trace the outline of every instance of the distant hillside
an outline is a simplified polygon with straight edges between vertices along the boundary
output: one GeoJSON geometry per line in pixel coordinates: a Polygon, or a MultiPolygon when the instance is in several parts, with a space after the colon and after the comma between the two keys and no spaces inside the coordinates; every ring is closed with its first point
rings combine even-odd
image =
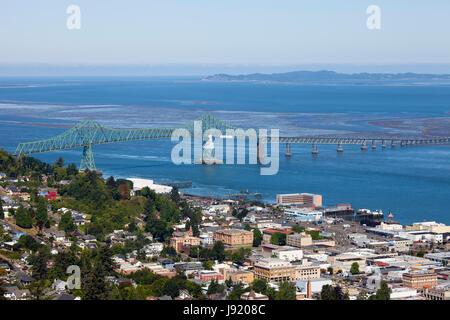
{"type": "Polygon", "coordinates": [[[216,81],[225,82],[229,81],[256,82],[270,82],[293,83],[331,83],[376,84],[416,84],[437,83],[450,84],[450,74],[427,74],[405,73],[392,74],[386,73],[359,73],[351,74],[337,73],[333,71],[293,71],[295,72],[265,74],[257,73],[253,74],[241,75],[218,74],[206,77],[202,80],[211,81],[216,81]]]}

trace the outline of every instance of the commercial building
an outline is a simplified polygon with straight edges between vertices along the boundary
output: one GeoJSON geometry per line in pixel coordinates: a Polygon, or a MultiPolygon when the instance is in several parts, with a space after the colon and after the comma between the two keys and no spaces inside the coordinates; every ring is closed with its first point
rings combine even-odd
{"type": "Polygon", "coordinates": [[[220,241],[229,246],[251,246],[253,243],[253,232],[239,229],[224,229],[215,231],[215,242],[220,241]]]}
{"type": "Polygon", "coordinates": [[[297,280],[297,272],[296,267],[287,261],[275,258],[260,259],[254,266],[253,272],[256,279],[264,279],[268,282],[280,283],[284,281],[293,281],[297,280]]]}
{"type": "Polygon", "coordinates": [[[415,223],[414,222],[412,226],[406,226],[406,230],[409,231],[426,231],[434,233],[450,233],[450,226],[441,223],[437,223],[433,221],[431,222],[419,222],[415,223]]]}
{"type": "Polygon", "coordinates": [[[304,232],[300,233],[296,233],[288,235],[287,234],[286,243],[287,245],[295,247],[299,247],[299,248],[307,246],[311,246],[313,243],[311,235],[308,234],[304,232]]]}
{"type": "Polygon", "coordinates": [[[320,293],[322,289],[323,286],[328,285],[332,285],[333,283],[331,279],[321,278],[314,278],[316,279],[306,280],[297,280],[296,283],[297,290],[301,292],[306,291],[307,286],[308,282],[310,283],[311,287],[311,293],[320,293]]]}
{"type": "Polygon", "coordinates": [[[302,208],[303,209],[288,209],[284,210],[284,214],[291,216],[293,219],[301,221],[313,221],[322,219],[323,215],[324,214],[320,211],[302,208]]]}
{"type": "Polygon", "coordinates": [[[427,300],[450,300],[450,283],[445,283],[447,284],[440,285],[436,287],[432,288],[424,288],[424,290],[423,294],[427,300]]]}
{"type": "Polygon", "coordinates": [[[320,266],[316,265],[297,265],[296,268],[296,276],[295,280],[315,279],[320,278],[320,266]]]}
{"type": "Polygon", "coordinates": [[[403,286],[411,288],[436,287],[438,283],[437,282],[437,275],[433,273],[432,273],[410,272],[409,273],[405,273],[402,275],[403,281],[403,286]]]}
{"type": "Polygon", "coordinates": [[[322,205],[322,195],[319,195],[307,193],[297,193],[293,194],[277,194],[276,199],[276,203],[280,205],[307,205],[311,207],[321,207],[322,205]]]}
{"type": "Polygon", "coordinates": [[[175,252],[179,252],[183,251],[183,247],[187,245],[192,246],[199,246],[200,244],[200,238],[186,235],[182,237],[172,237],[171,240],[171,246],[177,251],[175,252]]]}
{"type": "Polygon", "coordinates": [[[286,260],[282,260],[277,258],[266,258],[258,261],[254,266],[253,271],[256,279],[264,279],[268,282],[276,283],[280,283],[284,281],[294,281],[304,279],[314,279],[320,277],[320,267],[316,265],[295,265],[286,260]]]}
{"type": "Polygon", "coordinates": [[[209,281],[207,282],[214,280],[218,281],[220,280],[224,280],[224,278],[222,274],[218,272],[214,271],[207,270],[203,270],[194,273],[196,278],[205,281],[209,281]]]}
{"type": "Polygon", "coordinates": [[[252,283],[254,279],[254,275],[252,271],[239,270],[221,269],[221,273],[223,274],[224,278],[224,280],[229,280],[229,279],[234,283],[240,282],[248,284],[252,283]]]}

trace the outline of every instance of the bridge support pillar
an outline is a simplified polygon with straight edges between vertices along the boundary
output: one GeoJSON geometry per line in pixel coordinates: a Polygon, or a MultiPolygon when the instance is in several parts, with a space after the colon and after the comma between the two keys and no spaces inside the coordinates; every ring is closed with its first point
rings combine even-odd
{"type": "Polygon", "coordinates": [[[285,157],[290,157],[292,156],[291,151],[291,143],[286,143],[286,148],[285,157]]]}
{"type": "Polygon", "coordinates": [[[342,143],[339,143],[337,148],[337,152],[343,152],[343,148],[342,143]]]}
{"type": "Polygon", "coordinates": [[[92,147],[90,143],[89,145],[83,147],[83,151],[81,161],[79,170],[82,171],[86,170],[87,169],[92,170],[96,170],[95,163],[92,151],[92,147]]]}
{"type": "Polygon", "coordinates": [[[391,143],[391,147],[394,148],[395,147],[395,143],[392,139],[391,143]]]}
{"type": "Polygon", "coordinates": [[[367,150],[367,148],[366,141],[364,140],[361,146],[361,150],[363,151],[367,150]]]}
{"type": "Polygon", "coordinates": [[[405,141],[402,140],[400,145],[402,146],[400,147],[405,147],[406,144],[405,141]]]}
{"type": "Polygon", "coordinates": [[[382,140],[382,146],[381,146],[384,150],[386,147],[386,141],[384,140],[382,140]]]}
{"type": "Polygon", "coordinates": [[[313,143],[312,149],[312,153],[313,155],[317,155],[318,154],[317,143],[313,143]]]}

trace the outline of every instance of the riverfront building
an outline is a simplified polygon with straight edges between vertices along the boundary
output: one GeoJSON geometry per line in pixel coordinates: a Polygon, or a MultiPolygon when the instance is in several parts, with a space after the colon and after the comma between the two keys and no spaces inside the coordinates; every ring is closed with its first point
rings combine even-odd
{"type": "Polygon", "coordinates": [[[320,211],[312,210],[304,208],[302,209],[287,209],[283,212],[287,215],[292,216],[295,220],[306,221],[313,221],[322,219],[323,215],[324,214],[320,211]]]}
{"type": "Polygon", "coordinates": [[[277,194],[276,199],[276,203],[280,205],[307,205],[311,207],[321,207],[322,205],[322,195],[319,195],[307,193],[298,193],[294,194],[277,194]]]}

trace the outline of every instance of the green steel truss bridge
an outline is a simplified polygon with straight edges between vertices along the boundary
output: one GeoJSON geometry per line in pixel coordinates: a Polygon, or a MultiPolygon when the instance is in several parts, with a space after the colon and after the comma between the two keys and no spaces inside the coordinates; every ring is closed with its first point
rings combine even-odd
{"type": "MultiPolygon", "coordinates": [[[[54,137],[48,139],[30,142],[22,143],[18,145],[14,155],[18,156],[52,151],[69,149],[82,147],[83,151],[80,166],[80,170],[88,169],[92,170],[96,169],[91,145],[140,140],[170,138],[172,134],[176,129],[181,128],[187,129],[192,135],[194,131],[194,120],[183,126],[162,128],[134,129],[115,129],[104,126],[92,120],[84,120],[76,125],[72,128],[54,137]]],[[[396,144],[403,146],[410,145],[441,144],[450,144],[450,137],[437,137],[423,136],[419,137],[405,136],[305,136],[301,137],[280,137],[278,142],[286,144],[286,156],[291,156],[291,143],[312,144],[313,148],[313,154],[317,154],[317,144],[338,144],[338,153],[343,151],[342,144],[360,144],[362,150],[367,149],[367,144],[371,143],[374,150],[378,141],[384,149],[386,147],[386,143],[390,143],[393,148],[396,144]]],[[[225,135],[227,129],[235,130],[239,128],[225,123],[211,115],[206,114],[195,121],[201,121],[203,132],[209,129],[218,129],[225,135]]],[[[264,146],[264,143],[260,143],[257,147],[264,146]]],[[[265,139],[265,141],[270,142],[270,137],[265,139]]]]}

